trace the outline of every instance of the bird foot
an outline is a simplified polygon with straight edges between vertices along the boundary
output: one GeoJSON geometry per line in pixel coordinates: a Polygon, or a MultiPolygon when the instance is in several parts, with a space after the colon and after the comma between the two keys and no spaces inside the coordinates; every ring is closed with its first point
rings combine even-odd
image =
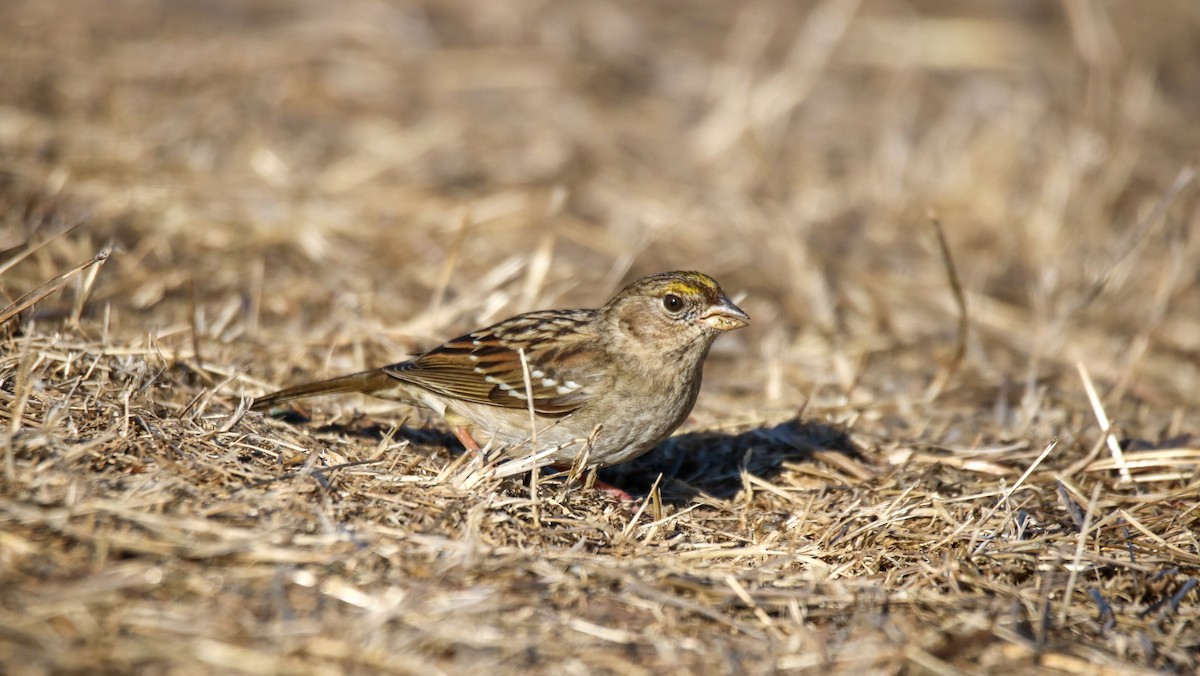
{"type": "Polygon", "coordinates": [[[636,500],[632,495],[620,488],[596,478],[593,483],[593,487],[608,494],[620,502],[632,502],[636,500]]]}

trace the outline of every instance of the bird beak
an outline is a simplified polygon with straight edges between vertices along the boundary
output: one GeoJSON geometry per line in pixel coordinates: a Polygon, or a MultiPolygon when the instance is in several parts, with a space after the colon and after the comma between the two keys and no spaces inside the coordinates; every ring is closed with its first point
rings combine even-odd
{"type": "Polygon", "coordinates": [[[747,326],[750,320],[749,316],[725,296],[721,296],[719,302],[710,306],[700,317],[704,322],[717,331],[729,331],[747,326]]]}

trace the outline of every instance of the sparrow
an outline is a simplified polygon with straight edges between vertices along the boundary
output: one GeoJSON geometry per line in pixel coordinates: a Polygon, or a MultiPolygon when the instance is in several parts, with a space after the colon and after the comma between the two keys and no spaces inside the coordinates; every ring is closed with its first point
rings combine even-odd
{"type": "MultiPolygon", "coordinates": [[[[547,463],[558,468],[571,468],[586,452],[586,468],[592,470],[625,462],[648,452],[680,426],[692,410],[700,388],[704,362],[715,339],[724,332],[748,326],[749,316],[733,303],[714,279],[700,272],[674,271],[651,275],[630,283],[600,308],[545,310],[521,314],[453,339],[409,360],[334,378],[292,386],[256,399],[250,409],[264,412],[289,401],[318,395],[359,393],[427,408],[441,416],[466,449],[479,454],[482,443],[528,453],[535,436],[538,450],[551,450],[547,463]]],[[[607,490],[627,499],[625,492],[606,486],[607,490]]]]}

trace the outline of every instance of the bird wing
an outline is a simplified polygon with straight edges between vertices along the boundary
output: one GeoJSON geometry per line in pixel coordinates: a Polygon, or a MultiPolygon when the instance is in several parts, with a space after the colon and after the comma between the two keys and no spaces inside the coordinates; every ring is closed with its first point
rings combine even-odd
{"type": "Polygon", "coordinates": [[[600,347],[591,330],[594,310],[536,312],[517,316],[498,324],[452,340],[412,360],[384,368],[387,375],[440,395],[474,403],[521,409],[527,408],[527,386],[520,353],[523,348],[529,371],[528,391],[532,392],[534,410],[542,415],[557,416],[572,412],[594,397],[605,384],[597,366],[600,347]]]}

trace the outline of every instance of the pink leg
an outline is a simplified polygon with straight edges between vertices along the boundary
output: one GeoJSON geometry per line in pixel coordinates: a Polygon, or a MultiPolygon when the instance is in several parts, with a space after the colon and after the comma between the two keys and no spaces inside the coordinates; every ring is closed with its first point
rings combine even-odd
{"type": "Polygon", "coordinates": [[[470,434],[467,428],[463,426],[453,427],[452,432],[468,451],[473,453],[476,456],[482,458],[482,452],[480,447],[470,434]]]}
{"type": "Polygon", "coordinates": [[[596,478],[594,483],[594,487],[607,493],[620,502],[631,502],[636,499],[627,492],[622,489],[596,478]]]}

